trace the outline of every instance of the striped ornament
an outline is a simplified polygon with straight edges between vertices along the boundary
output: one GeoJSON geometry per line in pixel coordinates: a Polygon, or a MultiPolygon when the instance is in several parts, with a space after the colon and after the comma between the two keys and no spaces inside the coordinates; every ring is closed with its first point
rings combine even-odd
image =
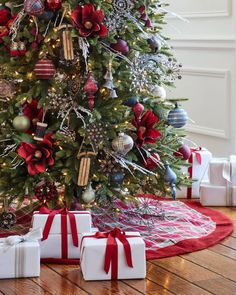
{"type": "Polygon", "coordinates": [[[175,128],[180,128],[186,125],[187,121],[188,121],[188,117],[187,113],[184,109],[180,108],[179,107],[177,103],[175,107],[175,108],[169,112],[168,117],[168,124],[175,128]]]}
{"type": "Polygon", "coordinates": [[[48,59],[40,59],[36,64],[34,69],[34,73],[37,78],[37,79],[44,80],[52,79],[56,72],[55,67],[52,61],[48,59]]]}

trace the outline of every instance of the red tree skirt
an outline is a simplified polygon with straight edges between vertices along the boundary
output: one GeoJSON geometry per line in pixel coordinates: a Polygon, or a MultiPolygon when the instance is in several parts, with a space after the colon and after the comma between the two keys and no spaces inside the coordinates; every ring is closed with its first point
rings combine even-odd
{"type": "Polygon", "coordinates": [[[233,232],[233,224],[231,220],[222,213],[212,209],[204,207],[197,201],[186,201],[185,204],[196,210],[202,214],[209,217],[216,223],[216,227],[214,231],[210,234],[204,237],[196,239],[190,239],[178,242],[177,244],[160,249],[158,251],[154,251],[148,250],[147,253],[147,260],[169,257],[188,253],[201,250],[217,244],[228,236],[233,232]]]}

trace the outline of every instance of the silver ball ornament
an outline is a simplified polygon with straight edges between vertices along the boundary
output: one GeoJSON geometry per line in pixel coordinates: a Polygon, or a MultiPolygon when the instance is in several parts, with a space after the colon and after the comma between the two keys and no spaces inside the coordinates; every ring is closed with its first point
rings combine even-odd
{"type": "Polygon", "coordinates": [[[123,133],[119,133],[118,137],[116,138],[112,141],[112,147],[114,151],[123,155],[125,155],[131,150],[132,150],[134,143],[133,138],[128,135],[123,133]]]}
{"type": "Polygon", "coordinates": [[[13,126],[17,131],[22,132],[26,132],[30,127],[31,123],[28,117],[23,115],[18,115],[18,116],[14,118],[13,122],[13,126]]]}
{"type": "Polygon", "coordinates": [[[162,99],[166,99],[166,95],[167,96],[165,88],[161,86],[157,85],[155,85],[152,90],[152,95],[155,96],[160,97],[162,99]]]}
{"type": "Polygon", "coordinates": [[[95,199],[95,191],[93,189],[91,185],[91,182],[89,185],[83,193],[82,196],[82,200],[87,204],[88,204],[94,201],[95,199]]]}

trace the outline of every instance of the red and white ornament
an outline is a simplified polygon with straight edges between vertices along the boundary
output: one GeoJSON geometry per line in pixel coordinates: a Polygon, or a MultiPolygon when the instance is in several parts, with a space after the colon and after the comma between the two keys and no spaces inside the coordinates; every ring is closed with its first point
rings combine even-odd
{"type": "Polygon", "coordinates": [[[56,72],[55,67],[52,61],[48,59],[42,59],[38,61],[35,66],[34,71],[36,77],[41,80],[48,80],[53,78],[56,72]]]}

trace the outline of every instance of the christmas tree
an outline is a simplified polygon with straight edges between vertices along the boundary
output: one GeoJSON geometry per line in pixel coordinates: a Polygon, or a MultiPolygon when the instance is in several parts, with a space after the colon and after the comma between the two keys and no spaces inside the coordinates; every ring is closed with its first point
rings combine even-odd
{"type": "Polygon", "coordinates": [[[170,195],[175,196],[175,188],[189,183],[188,177],[182,174],[181,169],[189,155],[189,151],[182,141],[185,133],[182,127],[187,123],[187,116],[184,110],[177,104],[178,100],[166,100],[166,88],[173,86],[174,80],[180,78],[180,65],[171,53],[167,38],[162,35],[161,30],[165,23],[166,7],[165,1],[151,0],[67,0],[22,0],[6,1],[2,0],[0,8],[0,66],[1,70],[0,87],[0,187],[1,197],[9,204],[16,199],[21,202],[27,197],[49,202],[58,199],[65,199],[69,203],[75,198],[81,203],[96,202],[97,206],[112,203],[115,198],[132,199],[138,192],[153,193],[161,196],[170,195]]]}

